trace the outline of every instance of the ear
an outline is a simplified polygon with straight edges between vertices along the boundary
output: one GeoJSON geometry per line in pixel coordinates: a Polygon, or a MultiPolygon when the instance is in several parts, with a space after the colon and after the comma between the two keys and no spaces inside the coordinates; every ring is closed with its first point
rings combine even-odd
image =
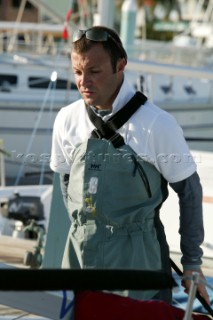
{"type": "Polygon", "coordinates": [[[123,58],[122,58],[118,60],[117,67],[117,72],[124,71],[124,69],[126,65],[126,60],[123,58]]]}

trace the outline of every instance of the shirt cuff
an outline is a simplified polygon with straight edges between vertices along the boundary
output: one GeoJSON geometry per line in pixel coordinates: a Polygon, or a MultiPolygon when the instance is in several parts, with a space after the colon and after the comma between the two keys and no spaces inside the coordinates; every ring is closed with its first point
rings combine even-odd
{"type": "Polygon", "coordinates": [[[184,271],[191,270],[197,271],[200,270],[201,266],[202,265],[183,265],[183,269],[184,271]]]}

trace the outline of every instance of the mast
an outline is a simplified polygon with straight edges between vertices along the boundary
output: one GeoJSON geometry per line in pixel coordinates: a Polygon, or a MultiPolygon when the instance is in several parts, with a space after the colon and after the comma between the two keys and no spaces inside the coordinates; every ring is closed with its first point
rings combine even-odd
{"type": "Polygon", "coordinates": [[[102,25],[106,26],[110,28],[113,28],[114,22],[114,12],[115,10],[114,5],[114,1],[110,0],[99,0],[98,3],[98,14],[95,15],[94,21],[94,25],[102,25]]]}

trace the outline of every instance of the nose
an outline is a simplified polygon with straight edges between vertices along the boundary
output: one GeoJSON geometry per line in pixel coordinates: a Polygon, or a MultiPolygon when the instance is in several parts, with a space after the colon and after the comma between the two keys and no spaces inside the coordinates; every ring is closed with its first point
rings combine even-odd
{"type": "Polygon", "coordinates": [[[80,82],[81,86],[86,87],[91,83],[91,79],[89,75],[85,73],[84,72],[81,76],[81,78],[80,82]]]}

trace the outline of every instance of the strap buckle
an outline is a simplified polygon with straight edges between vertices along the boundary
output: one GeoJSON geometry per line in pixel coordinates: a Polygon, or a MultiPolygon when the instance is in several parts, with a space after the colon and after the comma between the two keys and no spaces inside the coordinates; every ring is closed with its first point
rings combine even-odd
{"type": "Polygon", "coordinates": [[[116,149],[117,148],[123,146],[125,143],[123,138],[119,133],[115,133],[109,140],[113,145],[116,149]]]}
{"type": "Polygon", "coordinates": [[[93,138],[100,139],[102,139],[103,138],[101,134],[98,130],[98,129],[95,128],[92,132],[91,134],[93,138]]]}

